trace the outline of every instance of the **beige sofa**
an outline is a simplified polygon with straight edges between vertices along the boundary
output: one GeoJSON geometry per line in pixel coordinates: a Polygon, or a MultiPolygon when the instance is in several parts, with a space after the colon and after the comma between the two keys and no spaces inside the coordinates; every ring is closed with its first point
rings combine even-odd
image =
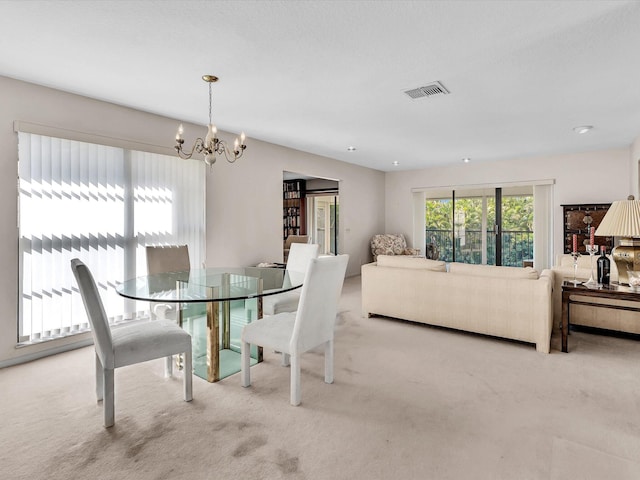
{"type": "MultiPolygon", "coordinates": [[[[627,311],[623,310],[572,304],[570,318],[572,325],[580,325],[630,333],[640,334],[640,312],[627,311]]],[[[557,255],[556,264],[552,267],[555,277],[554,284],[554,328],[559,329],[561,324],[562,305],[561,286],[564,280],[574,280],[573,257],[569,254],[557,255]]],[[[578,266],[576,274],[576,278],[581,281],[585,281],[589,279],[591,271],[590,264],[590,259],[588,255],[581,255],[578,259],[578,266]]],[[[575,299],[604,304],[623,305],[637,307],[637,303],[586,297],[575,296],[575,299]]],[[[615,264],[609,255],[611,267],[611,282],[618,281],[618,272],[615,264]]],[[[597,275],[596,257],[594,257],[594,279],[597,275]]]]}
{"type": "Polygon", "coordinates": [[[539,275],[533,268],[500,267],[451,263],[447,272],[445,262],[409,257],[379,255],[376,263],[362,265],[362,309],[365,316],[380,315],[533,343],[538,351],[544,353],[549,353],[553,318],[552,292],[553,284],[553,273],[546,269],[539,275]]]}

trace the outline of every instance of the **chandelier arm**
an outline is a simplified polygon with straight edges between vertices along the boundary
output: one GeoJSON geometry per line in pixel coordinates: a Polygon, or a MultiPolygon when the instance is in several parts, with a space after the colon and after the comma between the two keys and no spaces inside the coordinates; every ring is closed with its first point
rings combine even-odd
{"type": "Polygon", "coordinates": [[[227,154],[227,149],[225,149],[224,155],[227,162],[230,163],[235,163],[235,162],[239,157],[234,156],[233,160],[232,158],[231,160],[227,154]]]}
{"type": "Polygon", "coordinates": [[[224,141],[217,138],[215,138],[212,150],[213,153],[220,154],[224,153],[225,146],[225,142],[224,141]]]}
{"type": "Polygon", "coordinates": [[[198,137],[194,143],[194,148],[197,153],[202,153],[202,152],[207,150],[206,147],[205,142],[202,138],[198,137]]]}
{"type": "Polygon", "coordinates": [[[223,147],[222,153],[224,153],[225,159],[230,163],[235,163],[235,161],[242,157],[243,154],[246,147],[245,145],[241,145],[237,148],[241,149],[238,151],[233,150],[233,151],[228,148],[226,144],[224,144],[223,147]],[[228,156],[233,153],[233,157],[232,159],[228,156]]]}
{"type": "Polygon", "coordinates": [[[183,149],[181,144],[179,143],[174,147],[179,157],[186,160],[190,159],[193,156],[195,148],[195,144],[190,153],[186,153],[183,149]]]}
{"type": "Polygon", "coordinates": [[[236,159],[235,157],[232,161],[229,158],[229,150],[227,146],[225,141],[216,139],[216,146],[215,151],[218,155],[223,154],[228,163],[234,163],[236,159]]]}
{"type": "Polygon", "coordinates": [[[192,158],[193,154],[196,153],[201,154],[205,149],[204,144],[204,140],[201,138],[197,138],[192,147],[190,152],[186,153],[183,149],[184,140],[178,140],[176,146],[174,147],[178,154],[180,158],[187,160],[192,158]]]}

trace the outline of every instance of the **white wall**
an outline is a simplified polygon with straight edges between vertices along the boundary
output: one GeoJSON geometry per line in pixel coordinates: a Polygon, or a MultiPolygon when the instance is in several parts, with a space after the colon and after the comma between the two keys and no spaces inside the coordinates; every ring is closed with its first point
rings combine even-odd
{"type": "MultiPolygon", "coordinates": [[[[550,179],[555,179],[554,194],[554,255],[562,251],[563,222],[561,205],[566,204],[593,203],[606,203],[625,198],[632,192],[630,178],[633,174],[629,148],[574,154],[518,159],[507,161],[486,162],[477,164],[473,163],[414,171],[395,172],[386,174],[386,199],[385,224],[387,232],[403,233],[413,240],[412,188],[458,185],[471,185],[494,184],[550,179]]],[[[636,164],[635,182],[637,186],[637,166],[636,164]]],[[[424,249],[424,245],[415,245],[415,247],[424,249]]],[[[637,143],[640,152],[640,139],[637,143]]]]}
{"type": "MultiPolygon", "coordinates": [[[[348,275],[358,274],[360,265],[369,261],[369,239],[384,228],[384,173],[250,139],[245,156],[233,166],[220,158],[207,178],[207,264],[225,266],[254,264],[259,261],[282,259],[282,170],[340,179],[341,202],[340,252],[350,254],[348,275]]],[[[17,330],[18,262],[17,199],[17,136],[13,130],[13,121],[18,120],[86,133],[130,140],[157,146],[155,150],[171,154],[177,120],[167,118],[11,79],[0,76],[0,149],[2,156],[0,167],[0,267],[3,273],[0,278],[0,366],[38,355],[45,351],[79,339],[86,339],[87,335],[16,349],[17,330]]],[[[204,126],[184,123],[186,141],[202,133],[204,126]]]]}
{"type": "Polygon", "coordinates": [[[631,192],[635,197],[636,199],[640,199],[640,135],[638,135],[634,142],[631,146],[630,151],[630,163],[631,173],[630,178],[631,188],[631,192]]]}
{"type": "Polygon", "coordinates": [[[282,175],[284,170],[310,176],[339,179],[340,207],[339,238],[338,251],[351,255],[347,275],[358,275],[362,264],[371,261],[369,243],[372,236],[384,229],[384,173],[267,143],[248,140],[246,157],[231,165],[218,160],[208,188],[207,213],[207,265],[212,266],[243,264],[253,264],[264,261],[282,261],[282,175]]]}

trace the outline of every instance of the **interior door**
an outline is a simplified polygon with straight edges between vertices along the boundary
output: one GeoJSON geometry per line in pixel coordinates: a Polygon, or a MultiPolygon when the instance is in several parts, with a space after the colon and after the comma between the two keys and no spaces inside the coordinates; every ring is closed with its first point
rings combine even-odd
{"type": "Polygon", "coordinates": [[[312,241],[319,244],[321,254],[338,254],[338,237],[339,199],[338,195],[317,195],[310,197],[310,204],[312,212],[311,216],[312,220],[312,241]]]}

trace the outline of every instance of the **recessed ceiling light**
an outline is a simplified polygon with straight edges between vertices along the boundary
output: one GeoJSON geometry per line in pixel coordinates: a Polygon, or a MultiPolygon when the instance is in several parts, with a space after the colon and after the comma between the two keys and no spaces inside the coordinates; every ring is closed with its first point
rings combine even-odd
{"type": "Polygon", "coordinates": [[[356,151],[356,147],[354,146],[348,146],[347,149],[347,151],[351,152],[356,151]]]}
{"type": "Polygon", "coordinates": [[[466,157],[461,160],[465,163],[468,163],[472,160],[468,157],[466,157]]]}
{"type": "Polygon", "coordinates": [[[594,128],[594,127],[589,125],[585,125],[583,126],[578,126],[573,128],[574,132],[578,133],[579,134],[583,134],[588,132],[594,128]]]}
{"type": "Polygon", "coordinates": [[[396,166],[400,165],[399,164],[399,161],[393,161],[393,165],[396,166]]]}

